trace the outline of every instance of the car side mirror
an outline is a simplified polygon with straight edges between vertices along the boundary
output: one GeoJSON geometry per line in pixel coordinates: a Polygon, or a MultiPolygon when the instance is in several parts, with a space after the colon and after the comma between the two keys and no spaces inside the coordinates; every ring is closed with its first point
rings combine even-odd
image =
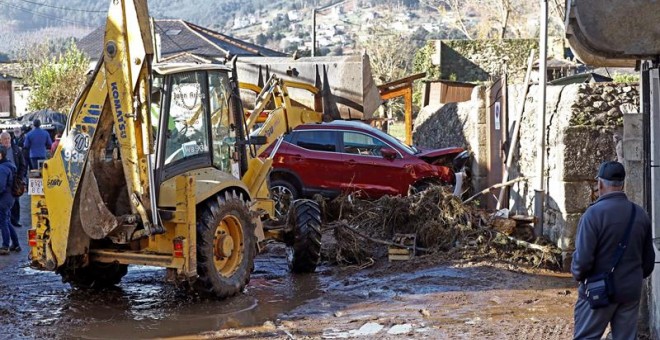
{"type": "Polygon", "coordinates": [[[380,151],[383,158],[390,160],[392,160],[396,158],[397,157],[397,153],[394,149],[388,148],[382,148],[380,151]]]}
{"type": "Polygon", "coordinates": [[[250,136],[249,139],[249,144],[254,145],[263,145],[267,144],[267,137],[265,136],[250,136]]]}

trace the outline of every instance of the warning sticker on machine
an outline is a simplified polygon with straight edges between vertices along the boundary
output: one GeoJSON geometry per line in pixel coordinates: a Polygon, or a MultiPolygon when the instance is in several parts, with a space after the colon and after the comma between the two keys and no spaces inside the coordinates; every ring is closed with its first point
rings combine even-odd
{"type": "Polygon", "coordinates": [[[42,195],[44,194],[43,187],[43,180],[40,178],[29,178],[28,187],[28,194],[31,195],[42,195]]]}

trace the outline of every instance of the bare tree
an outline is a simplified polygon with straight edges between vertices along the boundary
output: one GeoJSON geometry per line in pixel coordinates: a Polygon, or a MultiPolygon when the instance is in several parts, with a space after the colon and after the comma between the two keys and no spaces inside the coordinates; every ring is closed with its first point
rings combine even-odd
{"type": "MultiPolygon", "coordinates": [[[[360,47],[367,52],[370,58],[370,64],[372,72],[378,84],[382,84],[402,78],[410,74],[412,67],[412,63],[416,49],[411,36],[407,35],[398,34],[386,28],[388,20],[383,20],[383,27],[376,28],[372,31],[367,40],[360,44],[360,47]]],[[[403,114],[403,104],[402,100],[397,99],[388,101],[387,108],[388,112],[388,117],[395,115],[401,117],[403,114]]]]}
{"type": "Polygon", "coordinates": [[[482,38],[496,38],[500,39],[509,38],[517,38],[531,34],[526,27],[527,23],[524,14],[535,11],[530,7],[536,2],[523,0],[421,0],[420,3],[436,10],[442,16],[450,15],[453,19],[455,28],[461,31],[467,39],[482,38]]]}

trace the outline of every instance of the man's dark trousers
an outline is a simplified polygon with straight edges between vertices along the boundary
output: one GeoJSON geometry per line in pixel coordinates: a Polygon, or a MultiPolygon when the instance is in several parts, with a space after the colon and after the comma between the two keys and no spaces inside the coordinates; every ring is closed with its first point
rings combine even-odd
{"type": "Polygon", "coordinates": [[[20,197],[15,197],[15,201],[13,206],[12,207],[10,212],[11,216],[10,215],[11,224],[15,227],[23,227],[20,223],[20,203],[19,201],[20,197]]]}
{"type": "Polygon", "coordinates": [[[613,339],[620,340],[635,340],[637,337],[637,324],[639,309],[639,301],[624,303],[613,303],[606,307],[599,309],[591,309],[590,305],[583,297],[579,297],[575,306],[574,317],[576,327],[574,333],[574,339],[601,339],[610,320],[612,321],[611,328],[613,339]],[[581,325],[579,329],[577,325],[581,325]]]}

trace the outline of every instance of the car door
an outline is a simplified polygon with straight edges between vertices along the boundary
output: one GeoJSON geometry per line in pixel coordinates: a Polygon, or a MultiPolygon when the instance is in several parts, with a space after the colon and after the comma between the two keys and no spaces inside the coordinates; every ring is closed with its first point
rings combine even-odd
{"type": "Polygon", "coordinates": [[[401,156],[397,151],[395,159],[388,159],[384,158],[380,151],[384,148],[394,149],[378,138],[369,134],[357,131],[341,131],[341,146],[345,157],[345,161],[347,165],[344,171],[345,177],[345,188],[352,191],[361,191],[371,198],[375,198],[385,195],[395,195],[400,193],[397,187],[403,174],[407,171],[403,166],[401,156]]]}
{"type": "Polygon", "coordinates": [[[325,195],[332,196],[337,195],[340,189],[341,175],[343,164],[343,154],[339,152],[337,132],[329,130],[300,130],[293,132],[290,145],[287,148],[286,153],[285,166],[297,174],[303,183],[303,191],[306,196],[316,193],[321,193],[325,195]]]}

